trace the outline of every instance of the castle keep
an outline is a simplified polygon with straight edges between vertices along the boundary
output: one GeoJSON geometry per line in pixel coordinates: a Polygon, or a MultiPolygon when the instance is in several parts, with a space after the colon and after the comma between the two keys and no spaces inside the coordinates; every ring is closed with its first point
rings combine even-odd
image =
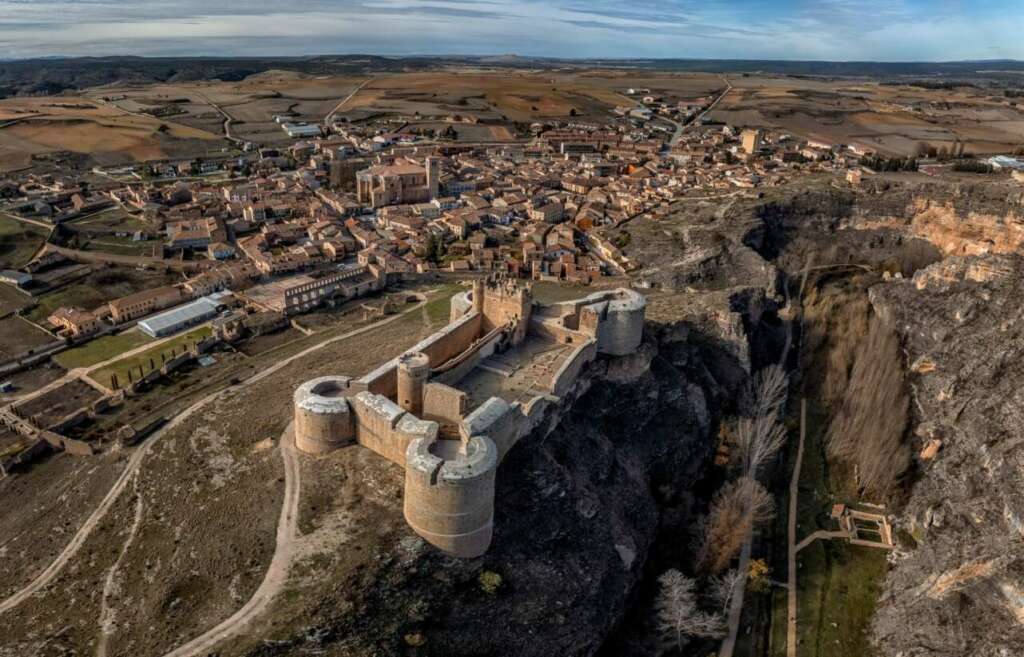
{"type": "Polygon", "coordinates": [[[629,289],[606,290],[572,301],[544,306],[534,303],[530,288],[508,279],[475,280],[472,290],[452,298],[450,323],[406,352],[360,378],[329,376],[307,381],[294,394],[294,433],[298,449],[317,456],[357,443],[405,468],[404,515],[414,532],[450,555],[469,558],[485,553],[492,536],[496,468],[513,445],[542,422],[545,412],[570,390],[584,367],[600,355],[615,357],[633,354],[641,344],[646,302],[643,296],[629,289]]]}

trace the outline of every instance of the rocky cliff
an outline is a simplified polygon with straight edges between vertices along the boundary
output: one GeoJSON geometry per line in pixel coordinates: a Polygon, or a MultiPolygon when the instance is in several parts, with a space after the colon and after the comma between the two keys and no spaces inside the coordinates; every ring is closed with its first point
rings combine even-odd
{"type": "Polygon", "coordinates": [[[905,546],[896,555],[873,627],[875,640],[884,654],[910,656],[1015,655],[1024,643],[1024,435],[1020,426],[1024,416],[1024,329],[1020,291],[1024,273],[1024,260],[1019,255],[952,257],[918,272],[911,280],[874,287],[870,296],[876,311],[892,319],[904,340],[913,391],[919,475],[900,520],[905,546]]]}
{"type": "Polygon", "coordinates": [[[893,507],[901,546],[893,555],[871,631],[879,653],[901,657],[978,655],[1015,656],[1024,640],[1024,438],[1019,425],[1024,417],[1024,381],[1021,284],[1024,279],[1024,195],[1019,186],[1003,184],[895,184],[882,182],[854,194],[835,192],[833,221],[820,218],[796,227],[791,206],[781,214],[790,259],[782,268],[794,268],[793,244],[800,241],[832,240],[829,253],[840,260],[878,265],[907,277],[872,286],[868,294],[875,312],[890,320],[901,336],[912,397],[912,445],[917,456],[906,496],[893,507]],[[918,240],[918,246],[893,259],[873,247],[901,240],[918,240]]]}
{"type": "Polygon", "coordinates": [[[866,183],[861,190],[818,189],[783,190],[752,209],[762,223],[748,235],[748,242],[790,275],[804,268],[849,263],[894,275],[868,289],[872,310],[890,321],[900,335],[912,400],[910,440],[915,456],[905,491],[889,504],[899,539],[870,630],[878,654],[896,657],[1009,657],[1021,654],[1024,637],[1024,395],[1024,337],[1021,286],[1024,275],[1024,190],[1003,182],[968,184],[878,182],[866,183]]]}

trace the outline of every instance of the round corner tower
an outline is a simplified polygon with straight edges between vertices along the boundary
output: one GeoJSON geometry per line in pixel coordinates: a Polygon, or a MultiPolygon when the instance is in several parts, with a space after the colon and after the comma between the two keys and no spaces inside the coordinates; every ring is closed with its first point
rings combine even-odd
{"type": "Polygon", "coordinates": [[[422,416],[424,393],[424,388],[429,378],[431,371],[429,357],[425,354],[417,352],[402,355],[399,359],[397,371],[397,400],[400,407],[404,410],[418,417],[422,416]]]}
{"type": "Polygon", "coordinates": [[[294,430],[296,447],[303,452],[318,455],[325,454],[354,442],[355,438],[354,420],[347,400],[344,395],[347,390],[350,380],[346,377],[328,376],[311,380],[300,386],[294,393],[294,430]]]}
{"type": "Polygon", "coordinates": [[[636,291],[624,288],[615,291],[615,296],[609,301],[604,316],[599,323],[598,342],[598,351],[609,355],[622,356],[634,353],[639,347],[642,341],[645,318],[646,298],[636,291]]]}
{"type": "Polygon", "coordinates": [[[475,558],[485,553],[492,539],[497,447],[487,436],[474,436],[468,442],[431,438],[414,440],[407,449],[404,501],[404,517],[414,531],[428,542],[447,553],[460,558],[475,558]]]}

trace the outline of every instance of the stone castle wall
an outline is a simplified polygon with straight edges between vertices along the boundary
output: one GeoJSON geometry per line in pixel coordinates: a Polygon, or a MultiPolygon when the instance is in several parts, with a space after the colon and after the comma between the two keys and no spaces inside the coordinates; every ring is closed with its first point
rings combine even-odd
{"type": "Polygon", "coordinates": [[[305,383],[295,393],[295,432],[298,449],[320,455],[355,441],[406,469],[404,512],[409,525],[423,538],[441,550],[460,557],[476,557],[487,551],[493,532],[494,484],[498,464],[519,439],[544,423],[554,422],[563,394],[576,394],[584,369],[601,354],[620,356],[634,353],[642,340],[645,300],[630,289],[602,292],[577,301],[540,309],[534,307],[528,291],[507,283],[486,284],[474,282],[474,296],[460,295],[453,300],[450,325],[355,382],[345,377],[326,377],[305,383]],[[484,357],[526,335],[527,331],[560,344],[575,344],[571,354],[545,384],[552,394],[540,392],[523,403],[491,397],[466,416],[468,394],[453,386],[484,357]],[[439,437],[440,423],[457,427],[461,439],[439,437]],[[451,367],[443,373],[431,371],[447,363],[451,367]]]}
{"type": "MultiPolygon", "coordinates": [[[[471,313],[456,320],[411,348],[407,353],[414,352],[424,353],[428,356],[431,368],[436,367],[462,353],[480,333],[481,316],[475,313],[471,313]]],[[[397,372],[399,357],[385,363],[357,381],[361,388],[374,393],[392,397],[397,394],[397,372]]]]}

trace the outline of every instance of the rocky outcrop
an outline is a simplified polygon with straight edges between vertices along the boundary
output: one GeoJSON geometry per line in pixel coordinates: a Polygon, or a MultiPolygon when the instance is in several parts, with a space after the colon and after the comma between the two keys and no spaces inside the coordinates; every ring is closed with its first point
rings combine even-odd
{"type": "Polygon", "coordinates": [[[858,211],[849,218],[848,226],[861,229],[891,228],[928,241],[946,255],[1012,254],[1020,252],[1024,245],[1024,196],[1019,187],[985,184],[971,185],[911,185],[894,189],[879,189],[876,195],[868,195],[858,205],[858,211]]]}
{"type": "Polygon", "coordinates": [[[950,258],[922,270],[912,279],[873,287],[870,296],[875,309],[892,320],[904,339],[913,392],[919,475],[900,518],[904,548],[896,554],[873,625],[874,639],[884,654],[904,656],[1014,655],[1024,643],[1024,434],[1020,428],[1024,413],[1024,307],[1020,295],[1024,257],[988,255],[950,258]]]}

